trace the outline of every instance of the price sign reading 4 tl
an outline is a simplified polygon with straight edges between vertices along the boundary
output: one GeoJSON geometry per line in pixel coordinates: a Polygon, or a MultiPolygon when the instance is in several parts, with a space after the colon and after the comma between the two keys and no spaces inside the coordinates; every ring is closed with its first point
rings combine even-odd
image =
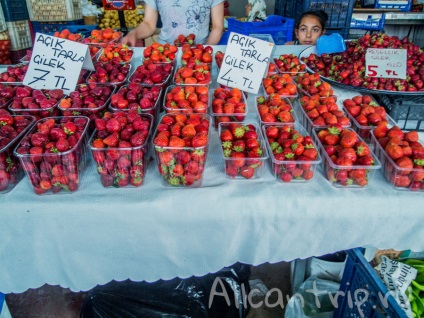
{"type": "Polygon", "coordinates": [[[218,75],[217,82],[226,86],[239,88],[240,90],[252,93],[257,94],[264,74],[268,65],[274,44],[251,37],[232,32],[231,31],[229,38],[226,51],[221,68],[218,75]]]}
{"type": "Polygon", "coordinates": [[[68,40],[39,33],[35,36],[33,51],[29,65],[24,79],[23,84],[37,89],[62,89],[67,93],[74,91],[80,74],[81,68],[85,68],[89,70],[95,70],[89,52],[88,46],[83,44],[68,40]]]}
{"type": "Polygon", "coordinates": [[[385,49],[369,48],[366,52],[365,60],[366,64],[366,76],[373,77],[391,78],[406,79],[407,59],[407,49],[385,49]]]}

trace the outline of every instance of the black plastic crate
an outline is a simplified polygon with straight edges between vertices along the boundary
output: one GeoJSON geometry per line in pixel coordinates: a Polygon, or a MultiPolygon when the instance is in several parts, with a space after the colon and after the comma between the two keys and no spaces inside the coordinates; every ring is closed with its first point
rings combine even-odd
{"type": "Polygon", "coordinates": [[[0,0],[6,22],[11,22],[21,20],[28,20],[29,18],[26,2],[25,0],[0,0]]]}
{"type": "Polygon", "coordinates": [[[400,128],[404,130],[411,130],[424,131],[424,95],[395,95],[379,94],[374,96],[379,103],[384,106],[389,114],[397,123],[400,128]]]}
{"type": "Polygon", "coordinates": [[[355,1],[343,0],[305,0],[307,1],[299,0],[275,0],[275,14],[294,19],[300,16],[303,12],[308,11],[324,10],[328,15],[327,28],[349,28],[353,11],[353,8],[355,1]]]}

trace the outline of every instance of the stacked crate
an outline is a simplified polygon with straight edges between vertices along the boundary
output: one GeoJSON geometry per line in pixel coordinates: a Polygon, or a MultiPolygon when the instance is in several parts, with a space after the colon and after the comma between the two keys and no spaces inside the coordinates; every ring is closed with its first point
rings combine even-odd
{"type": "Polygon", "coordinates": [[[343,0],[275,0],[275,14],[286,17],[291,18],[296,20],[303,12],[310,11],[323,10],[328,14],[327,29],[327,34],[334,33],[340,33],[344,38],[348,38],[352,14],[355,1],[343,0]]]}
{"type": "Polygon", "coordinates": [[[26,0],[26,3],[34,34],[38,32],[50,35],[64,27],[84,24],[83,19],[80,0],[26,0]]]}
{"type": "Polygon", "coordinates": [[[1,5],[0,8],[0,64],[11,64],[10,57],[10,38],[7,29],[6,23],[1,5]]]}
{"type": "Polygon", "coordinates": [[[27,9],[25,0],[0,0],[5,20],[6,26],[10,39],[10,57],[12,63],[18,63],[21,58],[26,54],[27,49],[32,48],[32,42],[27,9]]]}

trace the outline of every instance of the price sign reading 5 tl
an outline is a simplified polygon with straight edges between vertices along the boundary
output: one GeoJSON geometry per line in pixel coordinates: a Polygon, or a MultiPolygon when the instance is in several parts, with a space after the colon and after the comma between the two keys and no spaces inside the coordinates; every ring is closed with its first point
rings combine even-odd
{"type": "Polygon", "coordinates": [[[369,48],[366,52],[365,60],[366,64],[366,76],[373,77],[391,78],[406,79],[407,59],[407,49],[385,49],[369,48]]]}

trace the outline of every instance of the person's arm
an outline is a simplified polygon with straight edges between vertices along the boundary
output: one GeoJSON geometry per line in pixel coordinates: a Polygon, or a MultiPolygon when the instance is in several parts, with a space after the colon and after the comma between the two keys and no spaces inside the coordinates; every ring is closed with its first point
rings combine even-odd
{"type": "Polygon", "coordinates": [[[293,41],[288,42],[284,43],[284,45],[293,45],[296,43],[293,41]]]}
{"type": "Polygon", "coordinates": [[[221,3],[211,8],[211,13],[212,29],[206,42],[207,45],[217,45],[220,40],[223,32],[224,26],[224,4],[222,1],[221,3]]]}
{"type": "Polygon", "coordinates": [[[145,5],[145,10],[144,19],[136,28],[131,31],[123,38],[122,43],[126,44],[130,46],[135,46],[137,39],[145,39],[154,34],[156,30],[156,26],[158,18],[158,12],[148,5],[145,5]]]}

